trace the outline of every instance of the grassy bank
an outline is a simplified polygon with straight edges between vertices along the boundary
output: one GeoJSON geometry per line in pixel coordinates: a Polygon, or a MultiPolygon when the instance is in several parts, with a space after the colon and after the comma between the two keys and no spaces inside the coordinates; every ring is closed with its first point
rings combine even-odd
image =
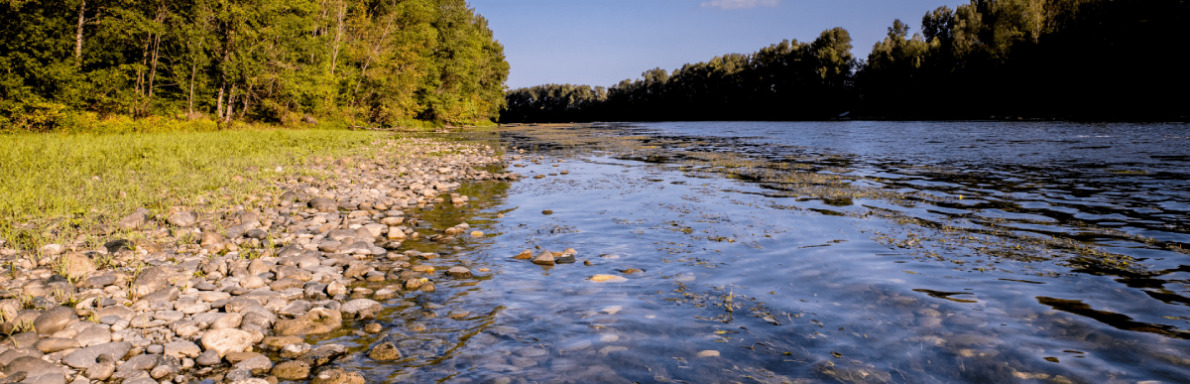
{"type": "MultiPolygon", "coordinates": [[[[272,180],[301,171],[301,166],[316,157],[334,157],[367,151],[370,144],[388,133],[339,130],[286,130],[249,127],[245,129],[207,132],[199,129],[157,133],[120,134],[0,134],[0,238],[7,248],[34,249],[48,243],[90,242],[89,235],[109,229],[111,224],[140,207],[148,208],[156,214],[163,214],[173,205],[237,205],[249,202],[267,188],[272,180]]],[[[142,127],[133,132],[153,131],[142,127]]]]}

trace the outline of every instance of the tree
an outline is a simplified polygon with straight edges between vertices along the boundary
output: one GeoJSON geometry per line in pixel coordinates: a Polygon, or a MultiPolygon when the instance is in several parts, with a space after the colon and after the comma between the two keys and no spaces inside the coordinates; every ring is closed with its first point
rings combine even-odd
{"type": "Polygon", "coordinates": [[[0,118],[27,126],[51,126],[65,114],[87,111],[102,115],[123,114],[139,117],[154,115],[183,115],[190,119],[206,114],[224,122],[239,119],[294,124],[308,116],[355,116],[365,120],[357,124],[398,125],[420,118],[439,124],[470,124],[494,119],[502,104],[508,65],[485,20],[468,7],[464,0],[387,0],[366,2],[345,0],[126,0],[35,2],[0,0],[0,65],[0,118]]]}

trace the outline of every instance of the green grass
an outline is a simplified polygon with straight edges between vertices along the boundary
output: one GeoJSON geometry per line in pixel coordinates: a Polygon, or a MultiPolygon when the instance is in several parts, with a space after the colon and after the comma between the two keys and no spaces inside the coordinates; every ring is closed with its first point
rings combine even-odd
{"type": "Polygon", "coordinates": [[[299,172],[300,166],[316,156],[343,156],[367,153],[369,145],[382,138],[389,137],[389,133],[337,130],[244,129],[246,130],[118,134],[20,134],[0,135],[0,238],[9,241],[7,247],[30,249],[53,242],[68,243],[87,237],[99,225],[116,221],[140,207],[145,207],[162,216],[173,205],[202,206],[240,205],[265,192],[275,179],[299,172]]]}

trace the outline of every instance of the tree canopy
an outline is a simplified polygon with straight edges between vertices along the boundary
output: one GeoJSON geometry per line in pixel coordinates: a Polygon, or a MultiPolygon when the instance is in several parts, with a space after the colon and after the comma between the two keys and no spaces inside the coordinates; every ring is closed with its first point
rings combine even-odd
{"type": "Polygon", "coordinates": [[[363,124],[395,126],[416,120],[461,125],[493,120],[504,105],[504,83],[509,70],[500,44],[494,39],[486,21],[461,0],[399,0],[377,1],[320,0],[68,0],[42,1],[0,0],[0,123],[21,126],[31,130],[53,130],[67,111],[85,111],[103,115],[123,114],[137,116],[163,115],[289,123],[329,116],[343,116],[363,124]]]}
{"type": "Polygon", "coordinates": [[[529,93],[547,91],[551,86],[509,91],[505,122],[612,120],[774,120],[826,119],[840,116],[905,119],[974,119],[1011,117],[1125,120],[1174,120],[1190,118],[1190,72],[1176,69],[1175,59],[1190,19],[1190,2],[1183,0],[1122,1],[1116,0],[973,0],[956,8],[940,7],[923,15],[918,32],[902,20],[894,20],[885,38],[873,46],[864,61],[852,58],[850,37],[842,27],[825,31],[810,44],[787,40],[750,54],[729,54],[669,71],[657,68],[643,73],[640,79],[624,81],[610,88],[606,97],[577,98],[573,105],[559,104],[556,98],[548,108],[539,104],[543,99],[522,96],[529,93]]]}

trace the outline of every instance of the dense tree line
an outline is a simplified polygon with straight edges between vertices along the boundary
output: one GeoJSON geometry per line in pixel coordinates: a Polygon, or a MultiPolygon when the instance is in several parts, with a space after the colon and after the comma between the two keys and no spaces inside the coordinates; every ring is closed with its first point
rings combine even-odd
{"type": "Polygon", "coordinates": [[[501,121],[521,122],[528,121],[591,121],[600,119],[603,114],[602,107],[608,96],[607,88],[601,87],[594,87],[583,85],[561,84],[550,84],[535,87],[518,89],[508,92],[506,96],[507,106],[500,116],[501,121]]]}
{"type": "Polygon", "coordinates": [[[884,40],[876,45],[856,76],[864,95],[863,112],[874,116],[955,118],[1001,116],[1091,119],[1185,119],[1190,111],[1190,99],[1185,91],[1190,84],[1189,72],[1177,69],[1176,60],[1188,36],[1185,27],[1190,20],[1190,2],[1183,0],[976,0],[952,10],[944,6],[923,16],[921,33],[909,35],[907,26],[897,20],[884,40]]]}
{"type": "Polygon", "coordinates": [[[686,65],[672,72],[658,68],[646,71],[639,80],[625,80],[607,90],[586,86],[564,85],[547,85],[513,90],[507,93],[508,105],[500,121],[509,122],[615,120],[682,120],[751,119],[810,119],[837,116],[857,97],[850,78],[855,61],[851,55],[851,40],[846,30],[835,28],[823,32],[814,42],[785,41],[765,48],[751,55],[733,54],[716,57],[709,61],[686,65]]]}
{"type": "Polygon", "coordinates": [[[19,125],[31,130],[52,130],[64,114],[85,110],[101,116],[119,114],[136,116],[163,115],[288,123],[326,116],[347,116],[364,124],[392,126],[418,120],[449,124],[467,124],[494,119],[504,103],[504,84],[508,71],[501,44],[495,41],[486,21],[461,0],[392,0],[382,1],[316,0],[0,0],[0,124],[19,125]]]}
{"type": "Polygon", "coordinates": [[[910,34],[911,26],[895,19],[885,39],[874,46],[865,60],[852,59],[847,31],[838,28],[826,31],[812,43],[783,42],[748,55],[726,55],[668,72],[660,68],[645,72],[641,79],[624,81],[610,89],[606,97],[578,98],[580,107],[557,104],[558,99],[550,99],[549,114],[537,113],[545,107],[536,95],[554,92],[555,85],[510,91],[506,122],[608,120],[771,120],[822,119],[840,116],[909,119],[970,119],[1019,117],[1042,118],[1136,120],[1186,119],[1190,113],[1190,72],[1178,69],[1180,52],[1190,20],[1190,2],[1183,0],[974,0],[955,9],[941,7],[923,16],[919,33],[910,34]]]}

